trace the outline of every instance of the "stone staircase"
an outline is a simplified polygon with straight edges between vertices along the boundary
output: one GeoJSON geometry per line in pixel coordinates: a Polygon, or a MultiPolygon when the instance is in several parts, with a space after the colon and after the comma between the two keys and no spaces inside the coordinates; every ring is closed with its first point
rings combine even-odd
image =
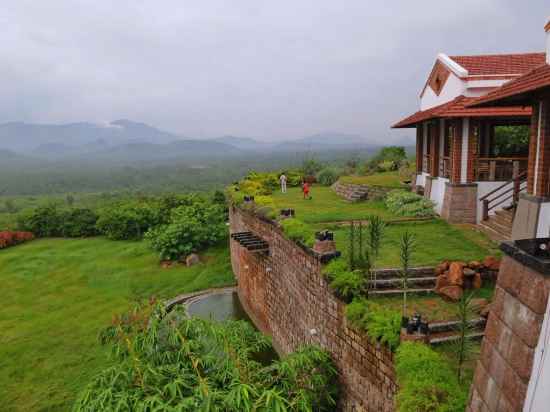
{"type": "MultiPolygon", "coordinates": [[[[431,345],[435,345],[447,343],[454,341],[458,339],[457,331],[458,321],[447,321],[445,322],[437,322],[429,323],[429,342],[431,345]]],[[[476,319],[472,319],[469,323],[471,330],[467,336],[471,339],[482,339],[484,335],[484,331],[486,323],[486,319],[481,317],[476,319]]]]}
{"type": "Polygon", "coordinates": [[[478,228],[483,232],[489,236],[492,240],[500,242],[506,240],[510,240],[511,238],[514,213],[514,209],[505,210],[505,209],[495,211],[495,214],[489,216],[488,220],[483,220],[478,224],[478,228]]]}
{"type": "MultiPolygon", "coordinates": [[[[369,296],[379,296],[383,297],[401,295],[403,294],[402,283],[402,279],[398,269],[381,269],[376,271],[376,281],[373,280],[369,281],[369,296]]],[[[411,268],[407,283],[408,283],[407,293],[416,294],[428,294],[433,293],[435,288],[436,278],[433,267],[411,268]]]]}

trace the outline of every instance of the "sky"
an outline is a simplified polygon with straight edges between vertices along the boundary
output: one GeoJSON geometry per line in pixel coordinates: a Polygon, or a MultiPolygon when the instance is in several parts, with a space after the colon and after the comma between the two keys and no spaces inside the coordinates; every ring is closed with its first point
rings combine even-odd
{"type": "Polygon", "coordinates": [[[420,91],[439,51],[451,55],[543,51],[545,43],[544,25],[550,13],[549,0],[464,0],[458,1],[424,0],[340,0],[194,0],[92,0],[3,0],[0,15],[2,42],[0,49],[0,122],[17,121],[55,123],[86,121],[102,123],[121,118],[143,122],[192,138],[210,138],[228,134],[270,140],[296,138],[327,131],[358,134],[370,142],[395,142],[412,135],[410,131],[390,130],[391,124],[418,109],[420,91]]]}

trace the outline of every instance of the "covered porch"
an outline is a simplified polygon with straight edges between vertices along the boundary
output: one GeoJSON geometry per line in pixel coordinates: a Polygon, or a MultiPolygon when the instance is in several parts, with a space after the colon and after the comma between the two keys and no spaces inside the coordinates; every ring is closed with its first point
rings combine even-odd
{"type": "Polygon", "coordinates": [[[416,127],[416,177],[413,189],[435,202],[436,211],[445,219],[454,223],[477,223],[499,210],[513,205],[521,191],[525,189],[525,180],[528,166],[530,109],[521,107],[473,109],[464,106],[475,99],[461,96],[448,103],[415,114],[393,126],[397,128],[416,127]]]}

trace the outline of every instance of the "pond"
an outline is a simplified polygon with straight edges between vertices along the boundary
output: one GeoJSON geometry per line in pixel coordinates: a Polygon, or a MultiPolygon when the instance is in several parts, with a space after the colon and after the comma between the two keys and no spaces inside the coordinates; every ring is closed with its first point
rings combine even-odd
{"type": "MultiPolygon", "coordinates": [[[[210,320],[220,321],[231,320],[240,320],[247,321],[257,329],[252,321],[245,311],[239,299],[238,293],[232,290],[227,292],[215,293],[207,295],[203,297],[199,297],[189,303],[187,309],[189,316],[210,320]]],[[[253,359],[265,365],[267,365],[280,358],[272,346],[267,349],[253,355],[253,359]]]]}

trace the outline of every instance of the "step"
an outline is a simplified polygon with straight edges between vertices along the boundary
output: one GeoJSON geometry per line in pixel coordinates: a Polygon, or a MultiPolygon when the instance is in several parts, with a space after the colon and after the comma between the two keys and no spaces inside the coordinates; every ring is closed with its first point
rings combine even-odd
{"type": "Polygon", "coordinates": [[[512,211],[508,211],[504,210],[500,209],[502,210],[496,210],[495,212],[495,216],[497,216],[501,218],[510,222],[510,224],[513,220],[514,214],[512,211]]]}
{"type": "MultiPolygon", "coordinates": [[[[443,322],[433,322],[429,323],[429,327],[430,333],[435,333],[444,332],[455,331],[459,324],[459,321],[447,321],[443,322]]],[[[485,329],[486,319],[481,317],[479,318],[473,319],[468,322],[470,327],[485,329]]]]}
{"type": "Polygon", "coordinates": [[[494,220],[489,219],[489,220],[483,222],[483,226],[484,225],[489,227],[496,232],[501,234],[502,236],[510,238],[511,236],[512,228],[508,226],[509,227],[499,224],[499,223],[494,221],[494,220]]]}
{"type": "MultiPolygon", "coordinates": [[[[404,281],[400,278],[378,279],[377,277],[376,281],[371,280],[369,283],[373,289],[399,288],[404,281]],[[375,284],[375,286],[371,285],[375,284]]],[[[437,277],[409,277],[407,281],[409,286],[420,287],[434,287],[436,282],[437,277]]]]}
{"type": "Polygon", "coordinates": [[[509,237],[503,235],[495,231],[491,228],[481,223],[477,225],[478,229],[484,233],[492,240],[496,242],[501,242],[507,240],[509,240],[509,237]]]}
{"type": "MultiPolygon", "coordinates": [[[[373,297],[377,296],[384,297],[399,296],[403,294],[403,289],[375,289],[368,292],[369,296],[373,296],[373,297]]],[[[411,288],[406,290],[408,294],[418,294],[422,295],[434,293],[434,288],[411,288]]]]}
{"type": "MultiPolygon", "coordinates": [[[[459,337],[456,333],[450,332],[439,332],[429,336],[429,340],[430,344],[434,345],[453,342],[459,339],[459,337]]],[[[484,336],[484,332],[474,332],[467,335],[467,338],[470,339],[481,340],[484,336]]]]}
{"type": "MultiPolygon", "coordinates": [[[[377,280],[384,279],[395,279],[401,277],[401,270],[394,268],[383,268],[381,269],[376,269],[376,276],[377,280]]],[[[409,278],[434,277],[434,267],[419,267],[415,268],[411,268],[409,271],[409,278]]]]}

